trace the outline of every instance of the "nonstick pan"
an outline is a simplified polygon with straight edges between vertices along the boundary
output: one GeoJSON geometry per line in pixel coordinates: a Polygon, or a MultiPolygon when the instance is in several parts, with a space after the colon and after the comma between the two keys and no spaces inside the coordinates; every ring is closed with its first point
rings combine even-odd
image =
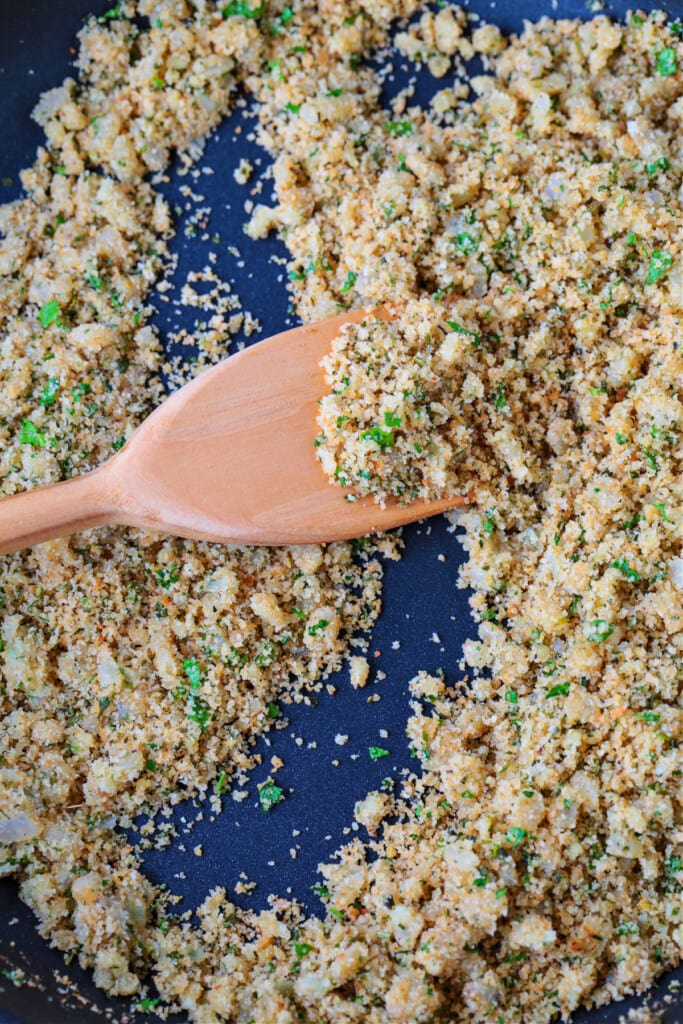
{"type": "MultiPolygon", "coordinates": [[[[224,885],[233,890],[243,870],[259,884],[246,903],[262,909],[270,892],[298,897],[315,912],[318,904],[309,891],[319,862],[329,857],[345,838],[356,801],[388,775],[412,767],[404,732],[409,710],[407,683],[419,668],[442,669],[456,679],[463,641],[473,632],[465,593],[454,586],[462,554],[457,537],[443,518],[405,529],[406,550],[402,561],[386,565],[385,608],[371,640],[372,665],[387,675],[362,691],[339,685],[335,697],[322,690],[316,706],[292,705],[289,728],[272,734],[264,765],[253,773],[252,789],[267,776],[266,765],[274,752],[286,763],[277,780],[288,791],[288,798],[266,817],[253,801],[231,802],[212,824],[207,813],[194,829],[183,853],[177,842],[164,851],[143,854],[147,875],[183,896],[185,909],[197,906],[213,886],[224,885]],[[392,757],[377,764],[353,755],[377,743],[382,729],[392,757]],[[339,732],[350,737],[342,749],[334,743],[339,732]],[[196,859],[190,849],[201,843],[204,857],[196,859]],[[367,703],[372,692],[380,694],[380,701],[367,703]]],[[[88,13],[102,14],[112,3],[89,0],[0,0],[0,203],[21,195],[18,171],[30,165],[43,135],[29,115],[42,90],[58,85],[71,72],[78,27],[88,13]]],[[[0,1024],[84,1024],[132,1017],[130,1001],[107,998],[75,964],[65,966],[63,957],[37,935],[32,913],[19,901],[13,880],[0,881],[0,1024]],[[29,982],[18,985],[20,967],[29,982]]],[[[252,242],[241,230],[247,193],[231,173],[244,156],[262,170],[269,159],[252,140],[242,111],[222,125],[207,145],[205,162],[216,170],[197,185],[212,210],[208,232],[222,241],[210,247],[219,253],[216,271],[233,283],[246,308],[261,320],[264,337],[294,323],[278,258],[287,255],[278,240],[252,242]]],[[[522,30],[524,20],[544,16],[589,18],[597,9],[621,19],[632,4],[622,0],[603,3],[580,0],[472,0],[466,7],[509,32],[522,30]]],[[[182,217],[172,249],[179,256],[177,281],[206,264],[208,245],[182,231],[182,217]]],[[[665,978],[651,997],[662,1003],[664,1024],[683,1024],[683,997],[679,997],[675,981],[683,979],[683,968],[665,978]]],[[[575,1015],[573,1024],[616,1024],[630,1007],[643,1005],[643,998],[575,1015]]],[[[180,177],[171,170],[169,183],[161,188],[174,206],[184,207],[180,177]]],[[[682,0],[661,0],[638,5],[683,15],[682,0]]],[[[179,318],[161,308],[156,320],[162,334],[179,328],[179,318]]],[[[184,823],[197,815],[192,802],[180,806],[175,815],[182,838],[184,823]]],[[[426,100],[436,85],[427,74],[418,80],[418,98],[426,100]]],[[[158,1019],[136,1010],[135,1021],[158,1019]]]]}

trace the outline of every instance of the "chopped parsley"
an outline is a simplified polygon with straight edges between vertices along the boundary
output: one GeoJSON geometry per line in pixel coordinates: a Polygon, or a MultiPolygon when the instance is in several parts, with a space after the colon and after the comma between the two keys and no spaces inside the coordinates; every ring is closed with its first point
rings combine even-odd
{"type": "Polygon", "coordinates": [[[448,327],[454,332],[460,334],[468,336],[473,339],[472,340],[473,347],[477,349],[481,347],[481,336],[477,333],[466,328],[457,322],[450,320],[446,322],[448,327]]]}
{"type": "Polygon", "coordinates": [[[265,5],[261,5],[253,8],[247,0],[233,0],[225,7],[223,7],[221,12],[224,19],[235,16],[239,16],[255,20],[261,17],[265,10],[265,5]]]}
{"type": "Polygon", "coordinates": [[[670,254],[658,249],[654,249],[650,258],[648,273],[646,279],[646,285],[651,285],[657,283],[669,270],[673,262],[673,258],[670,254]]]}
{"type": "Polygon", "coordinates": [[[409,135],[413,133],[414,127],[411,121],[407,120],[398,120],[393,122],[389,121],[385,122],[384,126],[387,131],[396,137],[401,137],[409,135]]]}
{"type": "Polygon", "coordinates": [[[41,393],[39,401],[41,406],[47,408],[54,405],[60,386],[59,380],[55,377],[50,377],[46,383],[41,393]]]}
{"type": "Polygon", "coordinates": [[[284,794],[283,789],[275,784],[272,779],[269,779],[258,787],[259,791],[259,801],[263,812],[268,812],[284,799],[284,794]]]}
{"type": "Polygon", "coordinates": [[[651,507],[658,511],[663,521],[669,524],[673,524],[674,521],[668,516],[664,503],[652,503],[651,507]]]}
{"type": "Polygon", "coordinates": [[[94,290],[101,291],[103,287],[103,283],[100,277],[93,273],[86,273],[85,278],[87,282],[94,290]]]}
{"type": "Polygon", "coordinates": [[[643,457],[651,470],[656,473],[659,472],[659,464],[655,453],[649,448],[643,448],[643,457]]]}
{"type": "Polygon", "coordinates": [[[667,157],[662,156],[651,163],[646,165],[645,169],[647,174],[651,176],[658,174],[661,171],[667,171],[670,167],[670,162],[667,157]]]}
{"type": "Polygon", "coordinates": [[[47,328],[55,323],[59,326],[60,307],[57,300],[53,299],[41,307],[39,311],[39,319],[42,327],[47,328]]]}
{"type": "Polygon", "coordinates": [[[382,450],[393,447],[395,442],[395,438],[392,431],[386,431],[379,427],[374,427],[361,433],[361,440],[371,440],[378,445],[382,450]]]}
{"type": "Polygon", "coordinates": [[[465,255],[473,253],[477,251],[479,243],[473,236],[466,232],[461,232],[456,235],[455,242],[457,251],[465,255]]]}
{"type": "Polygon", "coordinates": [[[641,580],[641,575],[631,567],[626,559],[622,557],[610,563],[610,567],[619,570],[626,579],[630,582],[636,582],[641,580]]]}
{"type": "Polygon", "coordinates": [[[496,508],[486,510],[483,520],[482,525],[484,532],[487,536],[492,536],[496,530],[495,515],[496,517],[496,508]]]}
{"type": "Polygon", "coordinates": [[[546,692],[546,699],[562,696],[568,696],[570,689],[570,682],[563,682],[555,685],[546,692]]]}
{"type": "Polygon", "coordinates": [[[614,632],[615,628],[613,624],[603,619],[594,619],[590,624],[592,628],[587,637],[588,642],[595,643],[601,643],[608,639],[614,632]]]}
{"type": "Polygon", "coordinates": [[[499,381],[494,390],[490,396],[490,400],[496,409],[502,410],[507,407],[506,388],[504,382],[499,381]]]}
{"type": "Polygon", "coordinates": [[[191,693],[189,699],[190,709],[187,715],[188,719],[199,725],[202,732],[206,730],[209,721],[211,717],[210,709],[207,703],[195,693],[191,693]]]}
{"type": "Polygon", "coordinates": [[[176,565],[170,565],[172,566],[160,568],[156,570],[156,575],[159,583],[163,589],[169,589],[170,586],[178,582],[180,574],[180,568],[176,565]]]}
{"type": "Polygon", "coordinates": [[[683,867],[683,859],[678,856],[671,856],[665,863],[664,867],[666,876],[673,879],[683,867]]]}
{"type": "Polygon", "coordinates": [[[202,681],[202,673],[200,665],[196,659],[185,659],[183,662],[183,670],[187,678],[191,685],[191,689],[195,691],[201,687],[202,681]]]}
{"type": "Polygon", "coordinates": [[[376,761],[385,757],[389,756],[390,751],[384,748],[377,746],[370,746],[368,751],[370,756],[371,760],[376,761]]]}
{"type": "Polygon", "coordinates": [[[341,293],[346,293],[351,290],[354,286],[356,282],[357,278],[357,274],[351,270],[347,275],[347,276],[341,288],[341,293]]]}
{"type": "Polygon", "coordinates": [[[529,836],[528,831],[523,828],[514,825],[513,827],[509,828],[506,834],[506,841],[516,848],[520,846],[529,836]]]}
{"type": "Polygon", "coordinates": [[[22,424],[18,442],[22,444],[27,444],[37,449],[41,449],[45,448],[47,442],[45,433],[37,427],[32,421],[25,419],[22,424]]]}
{"type": "Polygon", "coordinates": [[[656,70],[657,74],[663,77],[667,77],[676,73],[678,69],[677,57],[674,49],[669,46],[658,53],[656,61],[656,70]]]}
{"type": "Polygon", "coordinates": [[[328,620],[323,618],[319,620],[313,625],[309,627],[307,631],[309,636],[315,636],[323,630],[330,624],[328,620]]]}
{"type": "Polygon", "coordinates": [[[273,79],[277,82],[281,82],[284,81],[284,77],[279,59],[274,60],[270,60],[267,62],[269,70],[271,71],[273,79]]]}

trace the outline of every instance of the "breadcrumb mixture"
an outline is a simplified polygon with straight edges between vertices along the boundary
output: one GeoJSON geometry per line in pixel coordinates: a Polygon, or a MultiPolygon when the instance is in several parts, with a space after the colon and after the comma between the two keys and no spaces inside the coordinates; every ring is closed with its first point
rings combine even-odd
{"type": "MultiPolygon", "coordinates": [[[[355,559],[350,544],[277,550],[228,549],[122,529],[99,530],[3,558],[0,866],[17,879],[44,935],[88,968],[105,990],[184,1009],[197,1024],[448,1021],[536,1024],[643,989],[681,957],[683,864],[681,460],[681,157],[683,85],[680,27],[660,14],[633,14],[627,24],[543,20],[507,43],[494,27],[479,25],[470,37],[464,14],[448,7],[399,40],[419,60],[485,54],[494,74],[473,79],[476,102],[460,103],[461,85],[443,91],[430,114],[399,99],[383,111],[377,75],[363,61],[390,41],[390,22],[419,8],[413,0],[361,0],[353,12],[340,0],[278,2],[141,1],[121,4],[82,31],[78,78],[44,96],[36,112],[48,141],[23,179],[27,197],[0,210],[2,489],[5,494],[82,472],[108,457],[159,399],[160,349],[144,303],[165,262],[172,218],[149,180],[178,150],[189,163],[243,87],[258,101],[260,141],[273,157],[277,206],[255,206],[248,230],[255,238],[277,228],[291,252],[290,285],[304,319],[401,300],[392,325],[371,320],[340,338],[326,366],[333,392],[323,400],[319,452],[337,481],[385,501],[458,489],[471,499],[463,523],[478,637],[465,645],[466,686],[418,672],[408,735],[422,772],[359,801],[356,818],[374,838],[350,843],[322,872],[323,921],[282,899],[260,915],[235,908],[224,889],[211,892],[195,917],[183,914],[144,877],[121,828],[143,809],[161,814],[187,794],[222,793],[251,766],[250,742],[273,722],[272,705],[302,698],[347,652],[346,638],[378,615],[381,567],[370,544],[355,559]]],[[[351,685],[366,683],[368,662],[358,655],[350,661],[351,685]]],[[[271,778],[258,795],[265,811],[282,798],[271,778]]]]}

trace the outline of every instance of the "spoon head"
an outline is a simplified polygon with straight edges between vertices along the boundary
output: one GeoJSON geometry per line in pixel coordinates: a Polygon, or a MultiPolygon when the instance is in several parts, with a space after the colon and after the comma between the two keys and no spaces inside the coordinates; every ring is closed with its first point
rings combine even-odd
{"type": "MultiPolygon", "coordinates": [[[[344,490],[329,483],[315,455],[317,402],[327,389],[320,363],[344,323],[360,321],[369,314],[359,311],[281,333],[223,361],[175,393],[145,421],[111,463],[111,483],[122,522],[193,538],[235,544],[273,545],[330,542],[382,531],[465,504],[463,499],[453,498],[429,502],[417,501],[403,508],[392,502],[382,508],[369,498],[348,502],[344,490]]],[[[371,315],[392,318],[386,310],[375,311],[371,315]]]]}

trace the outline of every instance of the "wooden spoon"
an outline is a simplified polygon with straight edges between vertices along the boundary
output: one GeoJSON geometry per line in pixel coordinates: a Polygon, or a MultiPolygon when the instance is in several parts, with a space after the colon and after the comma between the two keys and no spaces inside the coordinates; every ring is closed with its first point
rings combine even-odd
{"type": "MultiPolygon", "coordinates": [[[[466,503],[462,498],[379,507],[371,498],[348,502],[342,489],[329,483],[314,453],[317,401],[326,392],[320,362],[345,322],[357,322],[370,314],[358,311],[281,333],[227,359],[177,391],[144,421],[120,451],[92,473],[0,500],[0,554],[100,525],[117,524],[147,528],[185,537],[241,545],[276,545],[336,541],[383,531],[466,503]]],[[[376,310],[371,315],[392,318],[387,310],[376,310]]]]}

